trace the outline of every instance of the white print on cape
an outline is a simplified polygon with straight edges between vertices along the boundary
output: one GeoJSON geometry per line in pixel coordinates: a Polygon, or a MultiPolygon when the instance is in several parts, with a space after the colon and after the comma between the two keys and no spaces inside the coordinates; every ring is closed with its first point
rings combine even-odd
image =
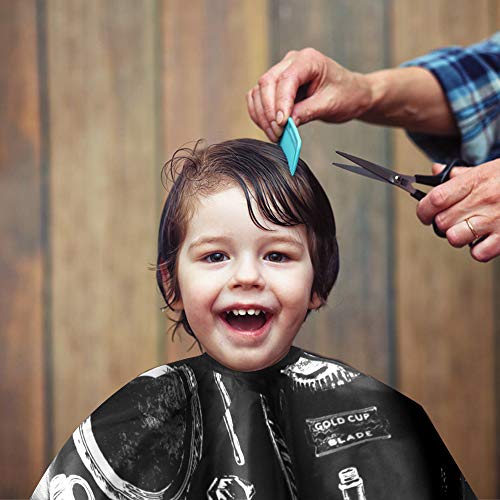
{"type": "Polygon", "coordinates": [[[355,379],[360,373],[353,370],[349,370],[334,361],[321,359],[309,353],[305,353],[294,363],[281,370],[281,372],[293,380],[293,390],[305,388],[315,391],[322,391],[331,390],[344,385],[355,379]]]}
{"type": "Polygon", "coordinates": [[[251,500],[255,494],[255,486],[249,482],[234,475],[224,475],[219,478],[215,478],[207,491],[207,498],[210,500],[251,500]]]}
{"type": "Polygon", "coordinates": [[[139,375],[139,377],[146,377],[157,378],[162,376],[168,373],[174,372],[175,370],[174,368],[167,365],[162,365],[157,367],[156,367],[149,370],[139,375]]]}
{"type": "Polygon", "coordinates": [[[266,424],[278,459],[286,481],[290,494],[290,500],[298,500],[296,483],[293,469],[292,462],[288,448],[278,424],[271,418],[269,406],[265,397],[260,393],[261,404],[265,419],[266,424]]]}
{"type": "Polygon", "coordinates": [[[319,457],[356,445],[369,441],[381,439],[390,439],[391,435],[389,432],[389,421],[382,415],[378,411],[376,406],[366,408],[353,410],[315,418],[306,418],[306,435],[309,441],[314,447],[315,456],[319,457]]]}
{"type": "Polygon", "coordinates": [[[442,492],[444,499],[448,493],[447,475],[445,470],[441,465],[440,469],[441,489],[441,494],[442,492]]]}
{"type": "Polygon", "coordinates": [[[340,471],[338,474],[340,482],[338,486],[342,494],[343,500],[368,500],[365,493],[363,480],[360,476],[356,467],[349,467],[340,471]]]}
{"type": "MultiPolygon", "coordinates": [[[[183,444],[188,453],[182,456],[182,462],[179,468],[179,474],[163,488],[157,491],[147,491],[125,480],[117,474],[104,454],[96,440],[92,427],[92,416],[88,417],[73,433],[73,441],[82,462],[91,475],[100,489],[110,498],[114,500],[177,500],[184,499],[189,489],[191,477],[201,457],[203,436],[201,409],[196,379],[191,368],[182,365],[163,372],[174,378],[168,382],[175,381],[176,386],[173,391],[184,395],[184,400],[190,421],[190,433],[186,436],[183,444]]],[[[157,378],[161,376],[158,371],[152,370],[152,378],[157,378]]],[[[148,376],[144,373],[141,377],[148,376]]]]}
{"type": "MultiPolygon", "coordinates": [[[[87,481],[80,476],[74,475],[67,476],[64,474],[55,475],[50,482],[49,489],[49,496],[50,500],[75,500],[73,488],[75,485],[79,485],[85,492],[87,500],[94,500],[95,498],[91,488],[87,481]]],[[[83,500],[80,493],[79,498],[83,500]]]]}
{"type": "Polygon", "coordinates": [[[228,432],[233,452],[234,458],[237,464],[241,466],[245,464],[245,459],[237,436],[234,430],[234,426],[230,410],[231,400],[222,379],[222,375],[214,370],[213,374],[217,387],[221,395],[225,410],[224,415],[224,420],[226,428],[228,432]]]}

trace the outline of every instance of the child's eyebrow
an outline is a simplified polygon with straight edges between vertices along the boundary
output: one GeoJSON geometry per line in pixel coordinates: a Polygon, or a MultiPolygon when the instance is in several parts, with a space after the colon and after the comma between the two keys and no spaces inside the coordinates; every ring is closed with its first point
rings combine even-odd
{"type": "MultiPolygon", "coordinates": [[[[205,244],[224,243],[228,243],[233,239],[226,236],[202,236],[193,241],[189,246],[188,251],[205,244]]],[[[302,242],[292,237],[283,235],[279,236],[274,236],[270,235],[259,238],[259,241],[265,240],[271,243],[284,243],[293,245],[302,249],[305,247],[302,242]]]]}
{"type": "Polygon", "coordinates": [[[259,239],[262,240],[268,241],[271,243],[281,243],[290,244],[300,248],[303,249],[304,247],[303,243],[299,240],[290,236],[286,236],[282,235],[280,236],[276,236],[268,235],[270,236],[265,236],[259,239]]]}
{"type": "Polygon", "coordinates": [[[188,250],[189,251],[195,248],[203,245],[206,244],[218,243],[219,242],[225,243],[229,242],[231,238],[226,237],[222,236],[203,236],[196,239],[189,245],[188,250]]]}

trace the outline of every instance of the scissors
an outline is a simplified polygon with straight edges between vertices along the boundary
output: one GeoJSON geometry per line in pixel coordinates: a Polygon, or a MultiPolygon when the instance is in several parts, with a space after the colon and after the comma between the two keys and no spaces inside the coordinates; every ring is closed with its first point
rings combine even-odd
{"type": "MultiPolygon", "coordinates": [[[[450,163],[446,165],[442,172],[436,175],[422,175],[416,174],[412,176],[398,173],[392,170],[356,156],[340,151],[335,151],[340,155],[358,165],[359,167],[334,162],[333,165],[352,172],[380,181],[389,183],[402,189],[409,193],[413,197],[419,201],[428,194],[414,187],[413,183],[431,186],[437,186],[449,180],[451,171],[458,161],[454,160],[450,163]]],[[[433,227],[435,234],[444,239],[447,235],[439,229],[433,220],[433,227]]]]}

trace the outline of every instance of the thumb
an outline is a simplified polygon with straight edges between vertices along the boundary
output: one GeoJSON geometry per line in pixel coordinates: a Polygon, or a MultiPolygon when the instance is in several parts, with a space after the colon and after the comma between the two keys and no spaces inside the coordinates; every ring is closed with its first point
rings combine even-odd
{"type": "Polygon", "coordinates": [[[445,165],[443,164],[437,163],[433,163],[432,168],[432,173],[435,175],[439,174],[445,167],[445,165]]]}
{"type": "Polygon", "coordinates": [[[297,124],[297,119],[301,125],[316,119],[321,119],[326,112],[328,103],[324,96],[320,93],[316,93],[305,99],[295,104],[292,111],[292,117],[297,124]]]}
{"type": "Polygon", "coordinates": [[[453,178],[458,176],[466,172],[471,171],[471,168],[469,167],[455,167],[451,170],[450,174],[450,178],[453,178]]]}
{"type": "MultiPolygon", "coordinates": [[[[450,173],[450,178],[453,178],[464,173],[468,171],[470,171],[470,167],[464,167],[456,166],[458,167],[453,167],[450,173]]],[[[435,163],[432,166],[432,173],[435,175],[439,174],[445,167],[445,164],[435,163]]]]}

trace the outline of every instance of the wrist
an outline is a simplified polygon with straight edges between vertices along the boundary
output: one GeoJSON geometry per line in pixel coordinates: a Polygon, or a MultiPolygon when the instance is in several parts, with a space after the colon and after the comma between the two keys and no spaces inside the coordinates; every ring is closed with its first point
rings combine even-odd
{"type": "Polygon", "coordinates": [[[361,75],[364,79],[364,83],[366,90],[366,96],[365,105],[363,111],[359,117],[360,120],[367,121],[377,121],[377,118],[380,114],[379,110],[380,110],[387,94],[388,88],[386,74],[386,70],[361,75]]]}
{"type": "Polygon", "coordinates": [[[406,67],[381,70],[365,75],[371,98],[365,112],[359,116],[360,120],[381,125],[402,127],[411,132],[416,132],[440,135],[456,135],[458,131],[455,121],[446,97],[438,81],[430,71],[421,67],[406,67]]]}

